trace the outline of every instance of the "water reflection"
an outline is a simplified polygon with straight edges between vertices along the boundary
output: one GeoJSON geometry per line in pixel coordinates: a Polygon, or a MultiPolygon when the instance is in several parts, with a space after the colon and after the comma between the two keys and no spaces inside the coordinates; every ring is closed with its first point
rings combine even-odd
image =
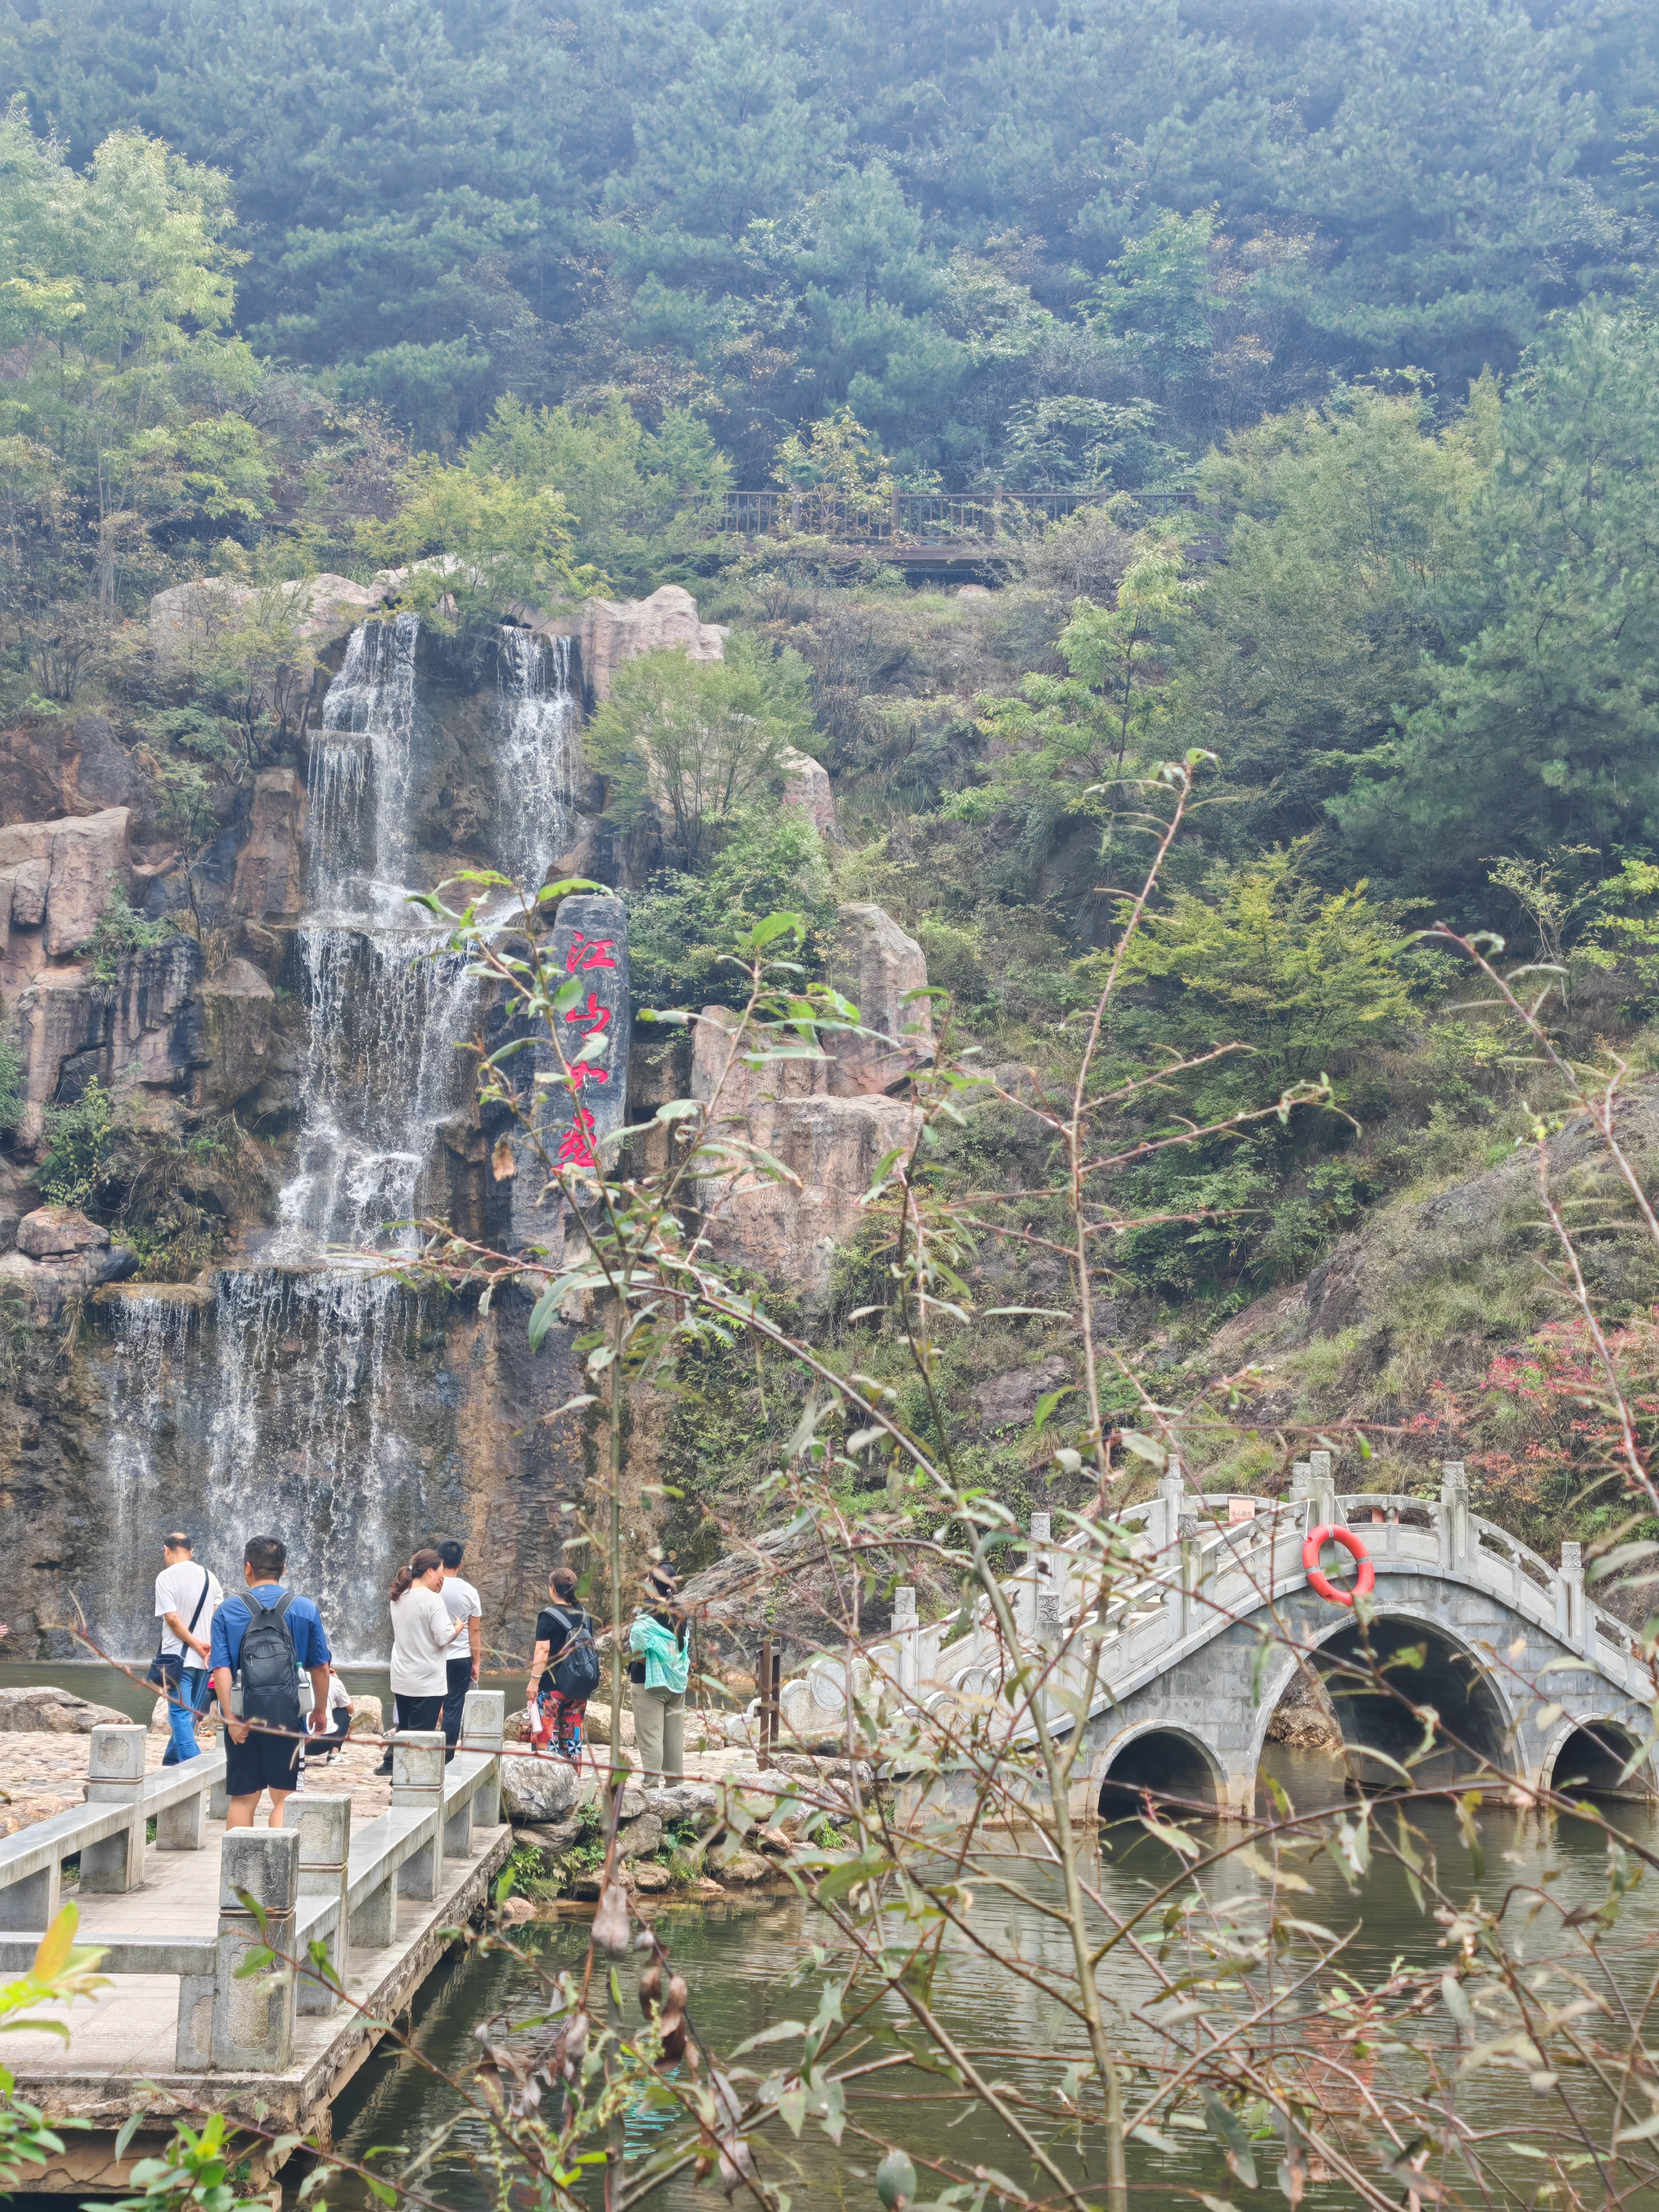
{"type": "MultiPolygon", "coordinates": [[[[1046,1972],[1062,1983],[1072,1967],[1067,1934],[1035,1907],[1055,1881],[1052,1872],[1014,1856],[981,1863],[974,1883],[973,1937],[1017,1962],[1023,1974],[992,1966],[966,1942],[948,1949],[931,1992],[936,2011],[990,2076],[1045,2099],[1056,2083],[1055,2057],[1082,2056],[1082,2035],[1064,2007],[1039,1985],[1046,1972]]],[[[782,2019],[811,2019],[825,1973],[813,1967],[812,1943],[826,1942],[826,1923],[792,1898],[748,1907],[726,1903],[663,1911],[656,1924],[692,1991],[696,2021],[711,2046],[725,2050],[782,2019]]],[[[1453,1904],[1512,1894],[1505,1923],[1511,1944],[1528,1962],[1562,1950],[1561,1915],[1599,1905],[1606,1894],[1607,1838],[1594,1825],[1488,1809],[1480,1817],[1486,1869],[1479,1881],[1452,1808],[1437,1802],[1413,1814],[1453,1904]],[[1528,1917],[1544,1894],[1553,1900],[1528,1928],[1528,1917]]],[[[1356,1984],[1372,1988],[1398,1971],[1437,1978],[1451,1962],[1442,1927],[1414,1902],[1401,1868],[1380,1854],[1358,1895],[1324,1851],[1297,1865],[1312,1890],[1294,1899],[1297,1917],[1346,1940],[1341,1963],[1356,1984]]],[[[995,2118],[938,2081],[905,2069],[854,2100],[854,2119],[878,2136],[1027,2179],[1024,2156],[995,2118]]],[[[336,2141],[350,2155],[378,2144],[416,2143],[457,2108],[454,2094],[405,2057],[377,2057],[336,2110],[336,2141]]],[[[512,1961],[474,1957],[429,1985],[416,2028],[420,2051],[449,2071],[471,2073],[480,2019],[533,2006],[536,1993],[512,1961]]],[[[1357,2058],[1333,2021],[1312,2014],[1310,1994],[1292,1995],[1279,2043],[1321,2108],[1364,2119],[1369,2094],[1399,2061],[1384,2048],[1357,2058]]],[[[809,2120],[798,2144],[779,2126],[761,2144],[764,2172],[798,2208],[875,2201],[872,2177],[879,2152],[849,2132],[836,2149],[809,2120]]],[[[1456,2106],[1469,2126],[1512,2133],[1522,2148],[1504,2157],[1529,2203],[1540,2175],[1525,2152],[1567,2124],[1565,2106],[1531,2091],[1524,2074],[1492,2068],[1462,2078],[1456,2106]]],[[[1105,1831],[1091,1869],[1114,1916],[1146,1912],[1140,1932],[1149,1948],[1160,1941],[1164,1890],[1182,1871],[1175,1854],[1134,1825],[1105,1831]]],[[[1174,2126],[1172,2151],[1130,2147],[1135,2201],[1189,2200],[1194,2189],[1242,2199],[1208,2136],[1174,2126]]],[[[1154,2027],[1158,1981],[1148,1959],[1120,1944],[1099,1980],[1115,2010],[1114,2042],[1135,2061],[1162,2067],[1170,2049],[1154,2027]]],[[[1653,1976],[1659,1896],[1638,1889],[1598,1957],[1580,1948],[1574,1963],[1591,1981],[1601,1972],[1638,2008],[1653,1976]]],[[[1236,1858],[1205,1878],[1210,1923],[1246,1943],[1261,1928],[1264,1880],[1236,1858]]],[[[1343,1805],[1340,1763],[1277,1749],[1273,1770],[1300,1811],[1343,1805]]],[[[522,1931],[551,1966],[580,1966],[587,1942],[585,1923],[560,1919],[522,1931]]],[[[434,2194],[465,2212],[495,2203],[495,2181],[482,2167],[436,2176],[434,2194]]],[[[1310,1934],[1304,1960],[1281,1958],[1255,1971],[1253,1988],[1291,1992],[1316,1953],[1310,1934]]],[[[1077,2126],[1027,2115],[1033,2133],[1076,2167],[1077,2126]]],[[[894,1998],[866,2023],[873,2045],[891,2050],[908,2017],[894,1998]]],[[[687,2179],[665,2185],[653,2202],[684,2212],[711,2200],[687,2179]]],[[[673,2117],[639,2112],[629,2123],[630,2149],[644,2150],[673,2117]]],[[[1320,2209],[1353,2202],[1348,2188],[1316,2175],[1304,2203],[1320,2209]]],[[[1455,2030],[1443,2009],[1426,2014],[1424,2033],[1455,2063],[1455,2030]]],[[[1617,1807],[1620,1821],[1659,1847],[1659,1823],[1645,1808],[1617,1807]]],[[[1261,2144],[1262,2202],[1283,2202],[1271,2189],[1279,2147],[1261,2144]]],[[[482,2160],[489,2132],[466,2120],[456,2144],[482,2160]]],[[[368,2204],[342,2183],[330,2200],[368,2204]]],[[[1105,2177],[1096,2160],[1088,2179],[1097,2189],[1105,2177]]],[[[1225,1841],[1237,1830],[1210,1829],[1206,1838],[1225,1841]]]]}

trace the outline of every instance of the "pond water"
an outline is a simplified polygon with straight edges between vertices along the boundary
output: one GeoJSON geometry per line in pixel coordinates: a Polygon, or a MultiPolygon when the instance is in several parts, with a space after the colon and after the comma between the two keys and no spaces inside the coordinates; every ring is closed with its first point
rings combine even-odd
{"type": "MultiPolygon", "coordinates": [[[[1434,1802],[1415,1814],[1455,1903],[1520,1887],[1504,1924],[1532,1959],[1567,1949],[1592,1981],[1603,1970],[1632,2002],[1642,2005],[1659,1961],[1659,1880],[1636,1890],[1599,1960],[1550,1913],[1529,1937],[1525,1924],[1541,1876],[1564,1911],[1597,1905],[1606,1894],[1607,1838],[1593,1822],[1490,1809],[1480,1816],[1487,1871],[1478,1884],[1451,1806],[1434,1802]]],[[[784,2019],[811,2019],[823,1973],[813,1968],[812,1945],[831,1940],[825,1921],[792,1896],[662,1909],[653,1924],[690,1988],[695,2017],[708,2044],[720,2051],[784,2019]]],[[[1043,2054],[1079,2051],[1078,2032],[1057,2004],[962,1946],[947,1952],[932,1991],[939,2014],[994,2077],[1039,2094],[1053,2089],[1057,2072],[1043,2054]]],[[[1380,1983],[1395,1966],[1439,1973],[1449,1962],[1438,1926],[1417,1908],[1398,1863],[1380,1855],[1358,1895],[1324,1852],[1303,1868],[1315,1891],[1295,1902],[1299,1916],[1349,1938],[1343,1961],[1359,1984],[1380,1983]]],[[[852,2102],[854,2119],[886,2139],[1026,2178],[1021,2152],[995,2118],[916,2073],[898,2073],[852,2102]]],[[[507,1958],[471,1955],[432,1979],[417,2007],[413,2041],[422,2056],[457,2077],[471,2076],[479,2021],[537,2009],[536,1978],[507,1958]]],[[[382,2049],[336,2107],[336,2142],[354,2157],[377,2145],[415,2144],[460,2106],[456,2092],[409,2056],[382,2049]]],[[[797,2208],[878,2204],[872,2176],[878,2153],[848,2132],[837,2149],[810,2120],[798,2142],[776,2126],[758,2144],[765,2172],[797,2208]]],[[[1528,2203],[1541,2176],[1529,2155],[1547,2131],[1569,2124],[1564,2104],[1534,2094],[1522,2074],[1492,2069],[1472,2075],[1457,2093],[1461,2113],[1519,2146],[1503,2158],[1528,2203]]],[[[1176,2130],[1173,2151],[1130,2146],[1135,2201],[1192,2202],[1194,2190],[1257,2202],[1231,2179],[1211,2139],[1176,2130]]],[[[1173,1854],[1134,1825],[1103,1831],[1097,1864],[1103,1894],[1115,1911],[1133,1910],[1176,1870],[1173,1854]]],[[[1031,1962],[1070,1960],[1068,1940],[1032,1905],[1011,1899],[982,1879],[975,1882],[975,1929],[1031,1962]]],[[[434,2194],[461,2212],[482,2212],[497,2202],[484,2125],[464,2118],[453,2142],[478,2162],[434,2176],[434,2194]]],[[[1160,2043],[1133,2015],[1156,1988],[1151,1972],[1120,1953],[1101,1984],[1120,2008],[1119,2045],[1152,2061],[1160,2043]]],[[[1272,1768],[1300,1810],[1342,1806],[1341,1766],[1326,1757],[1273,1748],[1272,1768]]],[[[571,1916],[538,1921],[517,1934],[550,1967],[580,1967],[588,1939],[585,1920],[571,1916]]],[[[1233,1862],[1211,1888],[1222,1915],[1261,1890],[1260,1880],[1233,1862]]],[[[651,2202],[678,2212],[720,2201],[687,2179],[666,2185],[651,2202]]],[[[1644,1806],[1618,1805],[1609,1814],[1644,1844],[1659,1849],[1659,1820],[1644,1806]]],[[[1288,2028],[1310,2064],[1338,2054],[1327,2030],[1288,2028]]],[[[1353,2201],[1346,2187],[1315,2178],[1304,2202],[1321,2209],[1353,2201]]],[[[643,2111],[629,2120],[630,2146],[643,2150],[668,2121],[643,2111]]],[[[1272,2185],[1279,2149],[1261,2144],[1261,2203],[1285,2202],[1272,2185]]],[[[1075,2130],[1037,2121],[1032,2132],[1065,2144],[1067,2165],[1076,2155],[1075,2130]]],[[[330,2190],[331,2202],[369,2209],[373,2200],[344,2179],[330,2190]]],[[[1052,1877],[1024,1860],[1008,1869],[1039,1893],[1052,1877]]],[[[1455,2032],[1437,2008],[1430,2030],[1449,2051],[1455,2032]]],[[[1364,2094],[1363,2080],[1340,2090],[1353,2109],[1364,2094]]],[[[751,2061],[763,2072],[778,2059],[774,2050],[751,2061]]]]}

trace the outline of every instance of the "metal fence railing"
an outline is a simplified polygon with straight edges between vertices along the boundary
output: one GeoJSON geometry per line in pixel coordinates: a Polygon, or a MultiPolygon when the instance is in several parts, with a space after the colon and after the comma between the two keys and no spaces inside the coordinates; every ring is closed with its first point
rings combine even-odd
{"type": "MultiPolygon", "coordinates": [[[[714,495],[688,495],[686,508],[709,535],[731,535],[748,540],[800,535],[823,537],[843,543],[902,547],[1028,538],[1085,507],[1103,506],[1119,494],[1099,490],[1016,491],[995,486],[963,492],[905,492],[848,497],[812,489],[734,490],[714,495]]],[[[1194,504],[1191,494],[1178,492],[1135,492],[1134,504],[1154,513],[1194,504]]]]}

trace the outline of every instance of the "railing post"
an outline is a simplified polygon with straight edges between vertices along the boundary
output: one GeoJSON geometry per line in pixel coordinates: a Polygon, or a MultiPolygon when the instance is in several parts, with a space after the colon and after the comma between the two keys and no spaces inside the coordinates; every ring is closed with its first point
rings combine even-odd
{"type": "Polygon", "coordinates": [[[396,1733],[392,1735],[393,1772],[391,1801],[393,1810],[423,1810],[433,1814],[430,1838],[406,1859],[399,1871],[398,1886],[403,1893],[424,1900],[435,1899],[441,1887],[443,1807],[442,1795],[446,1742],[441,1731],[396,1733]]]}
{"type": "Polygon", "coordinates": [[[1171,1457],[1159,1478],[1155,1548],[1158,1571],[1164,1583],[1164,1607],[1171,1641],[1179,1641],[1187,1631],[1186,1559],[1181,1546],[1181,1514],[1184,1496],[1184,1480],[1180,1462],[1171,1457]]]}
{"type": "Polygon", "coordinates": [[[476,1690],[468,1692],[464,1706],[461,1735],[461,1748],[489,1754],[492,1763],[489,1775],[481,1782],[473,1801],[472,1819],[475,1826],[490,1828],[501,1825],[501,1759],[504,1737],[504,1692],[476,1690]]]}
{"type": "MultiPolygon", "coordinates": [[[[300,1837],[298,1893],[300,1898],[323,1898],[335,1901],[337,1911],[333,1931],[325,1938],[330,1964],[343,1985],[347,1978],[349,1960],[349,1935],[347,1894],[352,1802],[349,1796],[307,1794],[292,1798],[286,1818],[292,1822],[295,1806],[298,1809],[297,1832],[300,1837]]],[[[297,2008],[301,2014],[331,2014],[342,2002],[339,1992],[309,1966],[301,1972],[297,1990],[297,2008]]]]}
{"type": "Polygon", "coordinates": [[[919,1630],[916,1589],[912,1586],[899,1586],[895,1589],[892,1623],[893,1638],[898,1649],[900,1691],[907,1697],[915,1697],[918,1686],[919,1662],[919,1630]]]}
{"type": "MultiPolygon", "coordinates": [[[[296,1829],[229,1830],[223,1838],[221,1856],[219,1929],[211,2025],[211,2064],[216,2071],[281,2074],[292,2061],[296,1984],[290,1968],[280,1963],[243,1979],[238,1975],[250,1952],[264,1948],[292,1955],[301,1840],[296,1829]],[[264,1923],[240,1901],[243,1893],[261,1909],[264,1923]]],[[[181,1989],[181,2040],[185,2009],[181,1989]]]]}
{"type": "Polygon", "coordinates": [[[1583,1650],[1584,1640],[1585,1602],[1581,1543],[1564,1541],[1561,1546],[1559,1577],[1556,1590],[1556,1634],[1570,1649],[1583,1650]]]}
{"type": "Polygon", "coordinates": [[[1049,1513],[1034,1511],[1031,1516],[1025,1583],[1029,1595],[1025,1601],[1026,1616],[1022,1621],[1022,1628],[1034,1637],[1039,1631],[1042,1601],[1046,1590],[1052,1588],[1051,1574],[1044,1572],[1050,1566],[1048,1556],[1051,1539],[1052,1518],[1049,1513]]]}
{"type": "Polygon", "coordinates": [[[125,1829],[81,1851],[81,1887],[83,1893],[124,1893],[138,1887],[142,1880],[146,1824],[140,1801],[145,1770],[146,1729],[137,1723],[98,1724],[91,1731],[88,1794],[88,1803],[125,1803],[131,1808],[125,1829]]]}
{"type": "Polygon", "coordinates": [[[1448,1572],[1456,1571],[1468,1557],[1470,1537],[1468,1497],[1465,1462],[1460,1461],[1443,1462],[1441,1557],[1442,1568],[1448,1572]]]}
{"type": "Polygon", "coordinates": [[[896,482],[890,490],[890,514],[891,536],[896,541],[902,534],[901,509],[901,493],[896,482]]]}
{"type": "Polygon", "coordinates": [[[1335,1496],[1332,1453],[1323,1449],[1312,1451],[1309,1456],[1310,1495],[1316,1523],[1331,1523],[1335,1517],[1335,1496]]]}

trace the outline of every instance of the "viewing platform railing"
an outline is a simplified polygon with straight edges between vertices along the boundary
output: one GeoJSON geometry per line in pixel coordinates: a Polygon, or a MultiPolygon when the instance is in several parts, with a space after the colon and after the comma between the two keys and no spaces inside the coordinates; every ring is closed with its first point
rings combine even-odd
{"type": "Polygon", "coordinates": [[[1124,495],[1107,490],[1011,490],[994,486],[960,493],[893,491],[886,497],[847,498],[812,489],[734,490],[714,495],[687,495],[682,507],[708,535],[732,535],[748,540],[805,536],[826,537],[838,543],[915,548],[975,540],[1026,539],[1084,508],[1104,506],[1114,498],[1127,497],[1146,512],[1164,513],[1196,504],[1193,495],[1181,491],[1142,491],[1124,495]]]}
{"type": "MultiPolygon", "coordinates": [[[[444,1862],[474,1856],[473,1831],[500,1826],[504,1693],[475,1690],[466,1697],[460,1748],[447,1765],[441,1733],[394,1735],[391,1808],[353,1834],[349,1797],[304,1792],[287,1799],[284,1828],[227,1830],[222,1840],[215,1924],[174,1936],[83,1930],[82,1939],[104,1952],[97,1971],[106,1975],[176,1975],[179,1980],[174,2068],[279,2074],[291,2063],[295,2013],[331,2014],[342,2002],[337,1990],[316,1970],[238,1978],[249,1951],[263,1947],[302,1960],[319,1940],[343,1984],[353,1950],[382,1952],[397,1941],[398,1895],[434,1901],[444,1892],[444,1862]]],[[[78,1856],[82,1894],[129,1893],[143,1883],[148,1821],[156,1820],[155,1850],[204,1850],[209,1821],[225,1811],[225,1753],[214,1751],[155,1775],[144,1773],[146,1729],[132,1723],[96,1725],[91,1734],[88,1802],[0,1840],[0,1977],[24,1973],[61,1904],[64,1860],[78,1856]]]]}

